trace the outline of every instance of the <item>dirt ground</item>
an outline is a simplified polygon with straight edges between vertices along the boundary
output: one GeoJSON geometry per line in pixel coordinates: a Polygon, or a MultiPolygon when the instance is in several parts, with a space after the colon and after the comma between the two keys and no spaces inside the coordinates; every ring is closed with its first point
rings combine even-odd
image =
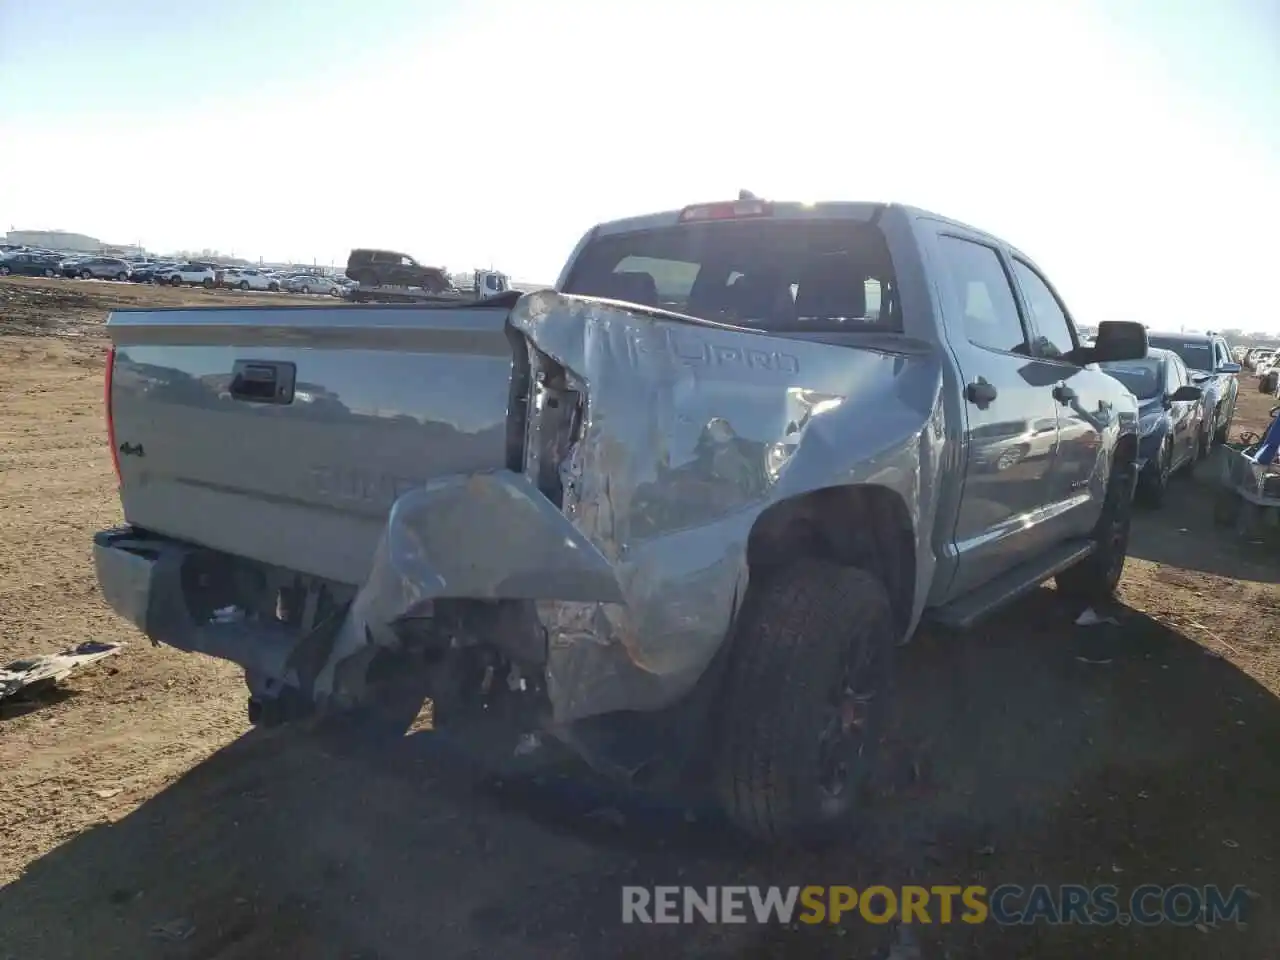
{"type": "MultiPolygon", "coordinates": [[[[250,731],[240,677],[224,663],[155,648],[110,613],[98,593],[89,555],[90,534],[120,521],[101,415],[104,310],[116,305],[282,301],[277,297],[80,282],[5,280],[0,292],[0,662],[93,639],[128,641],[124,653],[72,676],[54,696],[0,713],[0,958],[160,958],[218,960],[459,957],[869,957],[895,943],[897,960],[971,957],[1274,958],[1280,931],[1274,905],[1280,889],[1280,559],[1213,526],[1207,476],[1177,483],[1162,511],[1140,513],[1113,626],[1080,627],[1047,587],[968,636],[925,632],[905,651],[889,783],[845,844],[788,854],[755,851],[708,819],[616,797],[580,777],[501,783],[481,781],[421,732],[377,748],[357,738],[324,739],[295,730],[250,731]],[[625,926],[620,922],[621,884],[899,884],[998,883],[1244,885],[1252,893],[1246,927],[916,927],[913,936],[856,921],[835,927],[625,926]]],[[[1236,429],[1262,430],[1269,403],[1245,377],[1236,429]]]]}

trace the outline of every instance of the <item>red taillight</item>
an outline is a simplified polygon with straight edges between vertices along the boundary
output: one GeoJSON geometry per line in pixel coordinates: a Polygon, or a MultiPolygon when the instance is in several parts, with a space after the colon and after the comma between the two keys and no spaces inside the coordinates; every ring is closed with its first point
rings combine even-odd
{"type": "Polygon", "coordinates": [[[106,360],[106,368],[104,382],[104,409],[106,421],[107,434],[113,467],[117,480],[118,487],[122,482],[119,455],[116,443],[112,403],[113,372],[116,352],[114,346],[108,349],[106,360]]]}
{"type": "Polygon", "coordinates": [[[684,208],[679,217],[682,222],[724,220],[766,216],[770,215],[771,208],[768,202],[753,198],[733,201],[692,205],[684,208]]]}

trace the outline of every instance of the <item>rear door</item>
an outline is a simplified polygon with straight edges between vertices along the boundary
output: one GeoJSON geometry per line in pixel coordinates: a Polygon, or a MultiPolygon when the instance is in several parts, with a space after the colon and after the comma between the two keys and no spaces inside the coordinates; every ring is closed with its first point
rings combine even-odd
{"type": "Polygon", "coordinates": [[[1047,546],[1044,529],[1046,492],[1057,444],[1055,402],[1052,396],[1053,379],[1043,374],[1044,363],[1030,356],[1030,334],[1015,294],[1005,253],[988,239],[949,232],[937,235],[936,252],[941,268],[943,308],[950,344],[960,370],[965,401],[966,472],[951,547],[958,562],[946,598],[971,591],[1047,546]]]}

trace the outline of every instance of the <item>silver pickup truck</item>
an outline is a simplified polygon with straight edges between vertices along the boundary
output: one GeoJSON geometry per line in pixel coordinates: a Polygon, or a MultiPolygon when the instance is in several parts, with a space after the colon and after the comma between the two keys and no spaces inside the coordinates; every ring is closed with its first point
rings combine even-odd
{"type": "Polygon", "coordinates": [[[925,617],[960,628],[1050,578],[1083,602],[1111,593],[1126,559],[1136,439],[1137,401],[1095,363],[1144,357],[1147,337],[1141,324],[1102,323],[1094,345],[1082,346],[1068,311],[1034,262],[999,239],[943,217],[896,204],[767,202],[749,196],[595,226],[572,253],[555,289],[458,306],[259,307],[115,311],[108,320],[107,417],[126,525],[95,536],[95,562],[103,596],[158,644],[228,659],[244,666],[255,721],[338,715],[405,698],[412,717],[427,696],[443,737],[486,729],[510,757],[535,743],[575,752],[597,768],[638,779],[672,767],[702,775],[736,824],[766,838],[823,827],[851,809],[871,769],[891,688],[893,653],[925,617]]]}

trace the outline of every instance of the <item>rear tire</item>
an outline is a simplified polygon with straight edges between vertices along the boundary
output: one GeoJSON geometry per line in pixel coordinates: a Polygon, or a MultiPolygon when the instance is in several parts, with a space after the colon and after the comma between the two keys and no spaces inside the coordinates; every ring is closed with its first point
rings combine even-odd
{"type": "Polygon", "coordinates": [[[299,292],[303,294],[310,294],[311,291],[309,286],[305,285],[300,287],[299,292]]]}
{"type": "Polygon", "coordinates": [[[243,280],[237,285],[241,291],[248,291],[250,287],[249,283],[243,280]]]}
{"type": "Polygon", "coordinates": [[[47,268],[44,271],[44,276],[47,278],[54,278],[56,275],[54,270],[47,268]]]}
{"type": "Polygon", "coordinates": [[[1112,472],[1102,511],[1093,533],[1095,551],[1081,562],[1057,575],[1054,580],[1058,589],[1065,597],[1092,605],[1104,602],[1113,596],[1123,573],[1129,543],[1132,513],[1131,476],[1132,465],[1112,472]]]}
{"type": "Polygon", "coordinates": [[[175,276],[171,278],[170,282],[172,286],[177,287],[182,284],[182,280],[180,276],[175,275],[175,276]]]}
{"type": "Polygon", "coordinates": [[[0,276],[7,276],[11,273],[11,269],[6,265],[0,265],[0,276]]]}
{"type": "Polygon", "coordinates": [[[205,278],[202,282],[202,286],[206,289],[212,289],[215,284],[214,280],[209,278],[205,278]]]}
{"type": "Polygon", "coordinates": [[[714,776],[717,794],[730,820],[745,832],[764,840],[826,832],[855,807],[873,772],[889,700],[896,632],[888,593],[880,579],[865,571],[810,559],[803,559],[765,574],[746,599],[734,635],[722,687],[714,776]]]}
{"type": "Polygon", "coordinates": [[[93,276],[91,272],[87,270],[82,270],[79,275],[81,279],[86,280],[92,279],[93,276]]]}

